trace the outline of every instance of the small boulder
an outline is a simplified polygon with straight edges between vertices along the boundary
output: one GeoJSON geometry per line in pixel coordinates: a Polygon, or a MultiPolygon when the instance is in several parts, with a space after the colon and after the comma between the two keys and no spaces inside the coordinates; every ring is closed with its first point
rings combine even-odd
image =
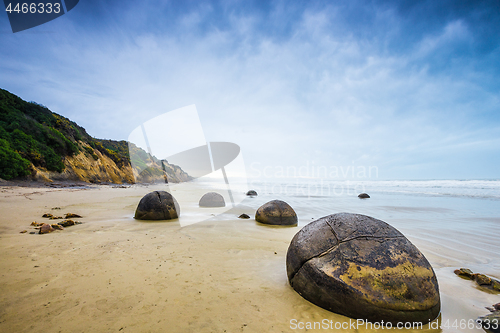
{"type": "Polygon", "coordinates": [[[48,224],[44,223],[40,228],[39,234],[46,234],[54,231],[54,230],[50,224],[48,224]]]}
{"type": "Polygon", "coordinates": [[[45,214],[43,214],[42,217],[45,218],[49,218],[53,217],[53,214],[47,213],[45,214]]]}
{"type": "Polygon", "coordinates": [[[57,224],[53,224],[51,225],[54,230],[64,230],[64,229],[61,225],[57,224]]]}
{"type": "Polygon", "coordinates": [[[244,219],[249,219],[250,217],[250,216],[246,214],[242,214],[237,218],[244,219]]]}
{"type": "Polygon", "coordinates": [[[255,216],[255,220],[261,223],[273,225],[281,225],[296,226],[298,222],[297,216],[295,212],[292,207],[285,202],[280,200],[273,200],[261,206],[257,211],[255,216]]]}
{"type": "Polygon", "coordinates": [[[59,216],[52,216],[48,218],[51,220],[58,219],[63,219],[63,217],[59,216]]]}
{"type": "Polygon", "coordinates": [[[293,238],[287,252],[286,265],[288,279],[292,288],[309,301],[327,310],[350,317],[375,322],[420,322],[427,323],[437,317],[440,311],[440,298],[437,278],[430,264],[421,252],[400,232],[386,223],[368,216],[356,214],[340,213],[321,218],[305,226],[293,238]]]}
{"type": "Polygon", "coordinates": [[[500,281],[491,278],[483,274],[478,273],[474,273],[469,269],[465,268],[461,268],[456,270],[455,269],[454,273],[463,278],[471,280],[474,280],[480,287],[485,288],[496,291],[500,291],[500,281]]]}
{"type": "Polygon", "coordinates": [[[363,199],[370,198],[370,196],[366,193],[362,193],[358,195],[358,198],[363,199]]]}
{"type": "Polygon", "coordinates": [[[72,213],[68,213],[66,214],[65,215],[65,219],[72,218],[80,218],[83,217],[77,214],[72,213]]]}
{"type": "Polygon", "coordinates": [[[62,221],[57,224],[63,227],[67,227],[72,226],[76,224],[75,221],[71,220],[66,220],[62,221]]]}
{"type": "Polygon", "coordinates": [[[27,230],[24,230],[19,233],[27,233],[27,230]]]}
{"type": "Polygon", "coordinates": [[[165,191],[155,191],[147,194],[141,199],[137,207],[134,218],[141,220],[165,220],[176,219],[179,217],[180,213],[179,205],[173,196],[169,193],[165,191]]]}
{"type": "Polygon", "coordinates": [[[225,203],[224,198],[221,194],[214,192],[209,192],[202,196],[199,202],[199,206],[202,207],[225,207],[225,203]]]}
{"type": "Polygon", "coordinates": [[[245,194],[248,196],[256,196],[258,195],[256,191],[254,190],[250,190],[245,194]]]}

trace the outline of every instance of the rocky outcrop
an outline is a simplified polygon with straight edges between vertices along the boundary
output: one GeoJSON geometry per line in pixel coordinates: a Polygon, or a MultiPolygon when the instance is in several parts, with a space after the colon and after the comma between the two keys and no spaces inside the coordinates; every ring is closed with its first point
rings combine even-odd
{"type": "Polygon", "coordinates": [[[495,304],[491,307],[485,307],[492,313],[479,317],[477,320],[478,324],[480,324],[484,331],[488,333],[500,333],[500,303],[496,303],[498,304],[495,304]]]}
{"type": "Polygon", "coordinates": [[[83,148],[80,152],[73,156],[66,156],[63,161],[65,168],[61,173],[54,171],[49,171],[44,168],[32,166],[33,173],[32,177],[34,180],[46,182],[59,181],[81,181],[89,183],[115,183],[115,184],[143,182],[148,183],[161,182],[165,181],[164,176],[166,171],[169,182],[180,182],[187,181],[191,179],[186,173],[176,166],[164,162],[165,172],[163,171],[161,166],[154,162],[150,162],[147,169],[140,174],[129,164],[119,166],[109,157],[103,154],[99,150],[94,149],[80,140],[79,145],[83,148]]]}
{"type": "Polygon", "coordinates": [[[263,205],[256,211],[255,220],[260,223],[274,225],[279,225],[296,226],[298,222],[298,219],[296,214],[292,207],[287,203],[283,201],[279,200],[273,200],[263,205]]]}

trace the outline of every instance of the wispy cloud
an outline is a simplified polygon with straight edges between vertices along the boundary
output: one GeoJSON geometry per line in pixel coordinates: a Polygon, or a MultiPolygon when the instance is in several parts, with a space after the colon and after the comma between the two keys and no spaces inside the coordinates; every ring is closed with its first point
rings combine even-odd
{"type": "Polygon", "coordinates": [[[264,7],[258,4],[234,1],[193,4],[184,7],[152,1],[140,6],[128,1],[115,9],[90,2],[76,15],[54,21],[52,27],[57,34],[0,36],[9,47],[0,51],[2,75],[0,85],[30,100],[35,100],[80,123],[95,137],[125,139],[133,128],[156,115],[187,105],[196,104],[208,139],[239,143],[248,164],[257,161],[264,165],[303,165],[307,160],[324,165],[378,164],[382,178],[498,178],[498,130],[500,126],[498,65],[492,59],[499,54],[498,40],[492,39],[487,48],[483,36],[492,26],[488,18],[479,21],[484,5],[478,6],[472,27],[470,12],[452,9],[438,21],[428,2],[419,7],[403,8],[392,2],[375,5],[361,1],[324,4],[317,2],[308,4],[276,2],[264,7]],[[479,170],[466,156],[476,156],[479,150],[485,164],[479,170]],[[418,16],[429,24],[410,25],[418,16]],[[94,17],[89,9],[92,5],[97,11],[94,17]]]}

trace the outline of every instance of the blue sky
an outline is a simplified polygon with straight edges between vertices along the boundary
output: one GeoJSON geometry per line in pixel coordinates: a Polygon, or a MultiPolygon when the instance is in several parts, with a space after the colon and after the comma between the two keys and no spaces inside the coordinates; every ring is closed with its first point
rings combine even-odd
{"type": "Polygon", "coordinates": [[[500,3],[496,1],[238,1],[201,2],[197,1],[81,1],[69,14],[45,24],[16,34],[11,32],[6,13],[0,15],[0,87],[29,100],[36,101],[82,125],[92,135],[99,138],[126,139],[131,131],[145,121],[165,112],[196,103],[207,141],[231,141],[240,145],[248,171],[291,166],[360,167],[377,166],[379,179],[500,179],[500,3]]]}

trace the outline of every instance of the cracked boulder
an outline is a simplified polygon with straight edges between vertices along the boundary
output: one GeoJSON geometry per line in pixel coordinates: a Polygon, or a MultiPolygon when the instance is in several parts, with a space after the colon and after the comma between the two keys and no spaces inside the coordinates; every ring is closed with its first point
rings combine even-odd
{"type": "Polygon", "coordinates": [[[139,203],[136,210],[134,218],[141,220],[165,220],[176,219],[179,217],[180,213],[179,205],[173,196],[169,193],[165,191],[155,191],[149,193],[142,198],[139,203]]]}
{"type": "Polygon", "coordinates": [[[438,284],[434,271],[424,255],[400,232],[386,223],[368,216],[356,214],[340,213],[321,218],[305,226],[293,238],[287,252],[286,264],[288,279],[292,288],[307,300],[327,310],[353,318],[377,322],[422,322],[424,325],[437,317],[440,311],[440,298],[438,284]]]}
{"type": "Polygon", "coordinates": [[[199,206],[202,207],[225,207],[225,203],[224,198],[221,194],[214,192],[209,192],[202,196],[199,202],[199,206]]]}
{"type": "Polygon", "coordinates": [[[257,211],[255,216],[255,220],[261,223],[273,225],[290,225],[294,226],[297,225],[297,216],[295,212],[292,207],[283,201],[277,200],[273,200],[261,206],[257,211]]]}

